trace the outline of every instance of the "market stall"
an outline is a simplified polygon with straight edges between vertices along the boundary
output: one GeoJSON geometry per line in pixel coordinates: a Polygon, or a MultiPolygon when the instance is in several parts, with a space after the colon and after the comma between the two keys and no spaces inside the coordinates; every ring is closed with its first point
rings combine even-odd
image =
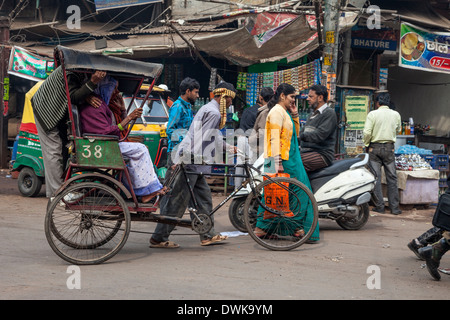
{"type": "MultiPolygon", "coordinates": [[[[447,173],[449,166],[449,155],[438,155],[432,154],[431,150],[424,149],[411,145],[406,145],[396,149],[397,154],[395,159],[397,172],[397,180],[399,192],[400,205],[411,205],[422,204],[427,205],[437,203],[441,193],[445,192],[447,186],[442,184],[447,182],[447,173]]],[[[385,190],[386,179],[383,170],[381,181],[385,190]]]]}

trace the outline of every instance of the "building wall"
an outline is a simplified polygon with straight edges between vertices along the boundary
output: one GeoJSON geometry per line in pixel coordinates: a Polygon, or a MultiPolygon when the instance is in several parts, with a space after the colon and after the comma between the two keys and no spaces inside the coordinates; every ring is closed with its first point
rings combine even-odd
{"type": "Polygon", "coordinates": [[[395,104],[397,110],[401,115],[403,120],[407,120],[412,116],[415,123],[419,123],[423,125],[428,124],[436,129],[436,134],[440,136],[450,135],[450,75],[440,73],[428,72],[398,67],[389,68],[388,89],[395,104]]]}
{"type": "MultiPolygon", "coordinates": [[[[228,5],[215,2],[211,2],[194,0],[172,0],[172,19],[185,19],[203,17],[201,16],[218,15],[238,10],[238,5],[228,5]]],[[[247,0],[243,2],[247,5],[270,5],[272,1],[266,0],[247,0]]],[[[228,2],[235,2],[237,3],[241,1],[235,0],[231,0],[228,2]]]]}

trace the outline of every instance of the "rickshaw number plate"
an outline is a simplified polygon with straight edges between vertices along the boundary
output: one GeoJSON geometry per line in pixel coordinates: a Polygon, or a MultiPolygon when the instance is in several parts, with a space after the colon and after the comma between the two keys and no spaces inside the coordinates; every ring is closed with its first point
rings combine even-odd
{"type": "Polygon", "coordinates": [[[105,167],[109,168],[120,169],[124,167],[124,163],[121,154],[117,141],[98,140],[86,139],[77,139],[76,144],[76,151],[78,163],[79,165],[95,167],[105,167]]]}

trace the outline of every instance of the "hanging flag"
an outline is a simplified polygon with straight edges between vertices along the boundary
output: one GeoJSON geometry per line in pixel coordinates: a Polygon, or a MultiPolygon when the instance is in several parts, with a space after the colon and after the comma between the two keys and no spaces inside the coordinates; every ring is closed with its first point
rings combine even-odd
{"type": "Polygon", "coordinates": [[[11,51],[10,59],[8,69],[8,73],[24,78],[31,80],[38,81],[46,79],[50,73],[54,70],[54,63],[53,59],[38,55],[30,52],[26,50],[19,47],[14,47],[11,51]]]}
{"type": "Polygon", "coordinates": [[[259,48],[265,43],[282,30],[286,27],[294,20],[298,17],[298,15],[286,13],[274,13],[264,12],[259,14],[255,17],[252,17],[247,20],[248,24],[247,29],[253,37],[254,40],[258,48],[259,48]]]}

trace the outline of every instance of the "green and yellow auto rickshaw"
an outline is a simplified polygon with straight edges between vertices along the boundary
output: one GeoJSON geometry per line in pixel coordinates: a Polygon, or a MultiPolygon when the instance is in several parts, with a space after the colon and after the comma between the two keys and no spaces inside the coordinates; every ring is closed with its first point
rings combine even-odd
{"type": "Polygon", "coordinates": [[[15,156],[15,160],[12,165],[12,176],[18,178],[18,187],[19,191],[23,196],[32,197],[38,195],[44,182],[45,171],[40,142],[36,126],[33,112],[31,104],[31,99],[42,83],[43,81],[38,82],[26,93],[21,125],[19,129],[17,150],[15,156]]]}
{"type": "MultiPolygon", "coordinates": [[[[157,86],[154,86],[143,107],[143,114],[141,118],[137,119],[128,138],[145,144],[148,148],[153,162],[157,169],[158,176],[163,179],[165,167],[167,160],[167,148],[168,144],[166,130],[168,119],[168,107],[166,98],[169,91],[163,89],[157,86]]],[[[140,106],[150,85],[145,84],[141,86],[140,91],[136,96],[128,110],[128,114],[140,106]]],[[[124,94],[125,106],[129,106],[133,96],[124,94]]]]}

